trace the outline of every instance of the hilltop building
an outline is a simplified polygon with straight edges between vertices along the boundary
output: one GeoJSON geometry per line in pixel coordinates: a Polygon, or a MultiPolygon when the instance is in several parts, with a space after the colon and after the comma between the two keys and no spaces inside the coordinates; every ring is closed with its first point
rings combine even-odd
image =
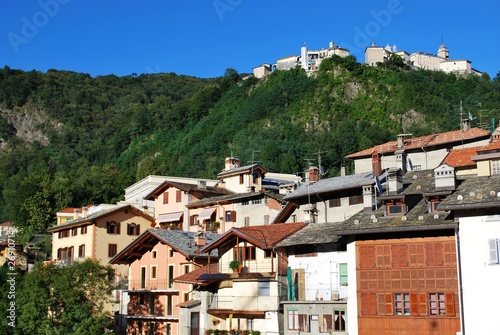
{"type": "Polygon", "coordinates": [[[331,41],[328,48],[323,48],[319,50],[310,50],[305,46],[301,47],[300,55],[291,55],[278,59],[275,64],[270,64],[266,63],[254,68],[253,73],[256,78],[261,78],[269,74],[274,70],[288,70],[299,66],[309,73],[317,71],[322,61],[327,58],[337,55],[341,57],[345,57],[349,55],[349,51],[347,49],[337,46],[331,41]]]}
{"type": "Polygon", "coordinates": [[[378,46],[373,41],[372,45],[365,49],[365,63],[371,66],[376,66],[379,64],[384,64],[391,56],[393,54],[400,56],[406,64],[415,69],[421,69],[437,71],[442,71],[447,73],[466,74],[480,74],[482,73],[472,68],[471,61],[464,59],[451,60],[449,57],[449,51],[445,45],[441,44],[438,49],[436,55],[422,52],[417,52],[409,53],[405,51],[398,51],[396,45],[391,46],[387,43],[386,47],[378,46]]]}

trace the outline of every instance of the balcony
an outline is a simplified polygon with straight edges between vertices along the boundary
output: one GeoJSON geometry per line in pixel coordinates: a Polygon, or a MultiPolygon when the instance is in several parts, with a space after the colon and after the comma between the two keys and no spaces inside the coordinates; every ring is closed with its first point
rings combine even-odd
{"type": "Polygon", "coordinates": [[[209,305],[208,312],[210,314],[222,318],[226,318],[231,313],[233,317],[250,318],[264,318],[266,311],[278,311],[278,296],[229,296],[216,294],[209,305]]]}
{"type": "Polygon", "coordinates": [[[128,289],[130,291],[153,291],[158,293],[162,292],[166,294],[179,294],[179,289],[175,288],[172,282],[166,279],[160,279],[156,280],[152,279],[149,279],[144,282],[140,280],[129,280],[129,284],[128,289]]]}

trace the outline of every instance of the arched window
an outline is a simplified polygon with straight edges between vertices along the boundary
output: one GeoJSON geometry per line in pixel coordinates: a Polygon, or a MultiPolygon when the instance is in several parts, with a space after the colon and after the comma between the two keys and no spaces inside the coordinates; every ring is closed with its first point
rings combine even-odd
{"type": "Polygon", "coordinates": [[[107,229],[107,233],[110,234],[120,234],[120,224],[115,222],[116,221],[109,221],[106,223],[107,229]]]}
{"type": "Polygon", "coordinates": [[[139,235],[140,233],[140,226],[134,223],[131,223],[127,225],[127,231],[128,235],[139,235]]]}

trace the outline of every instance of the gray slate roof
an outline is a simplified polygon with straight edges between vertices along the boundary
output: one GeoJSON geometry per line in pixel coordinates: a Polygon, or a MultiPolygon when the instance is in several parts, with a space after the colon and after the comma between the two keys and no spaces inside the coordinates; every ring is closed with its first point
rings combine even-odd
{"type": "MultiPolygon", "coordinates": [[[[154,235],[159,239],[162,240],[181,252],[187,255],[192,256],[198,255],[199,256],[206,256],[209,254],[200,254],[196,253],[200,246],[196,246],[194,240],[200,233],[194,232],[189,232],[178,230],[156,229],[151,228],[147,230],[154,235]]],[[[214,240],[218,239],[222,235],[209,232],[205,233],[206,243],[210,243],[214,240]]],[[[211,256],[217,257],[217,250],[211,252],[211,256]]]]}
{"type": "Polygon", "coordinates": [[[322,179],[315,183],[308,184],[303,184],[298,188],[294,191],[284,197],[284,200],[289,200],[306,196],[309,194],[315,194],[329,192],[346,189],[360,187],[371,181],[374,182],[374,178],[373,173],[369,172],[365,173],[343,176],[335,177],[324,179],[322,179]]]}
{"type": "Polygon", "coordinates": [[[500,207],[500,175],[494,175],[492,176],[472,176],[463,181],[458,187],[457,190],[438,205],[438,209],[446,210],[483,208],[500,207]]]}

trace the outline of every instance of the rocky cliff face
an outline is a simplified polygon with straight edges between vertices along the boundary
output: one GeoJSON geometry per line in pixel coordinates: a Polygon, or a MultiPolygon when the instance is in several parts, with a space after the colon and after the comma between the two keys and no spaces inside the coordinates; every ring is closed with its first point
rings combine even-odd
{"type": "MultiPolygon", "coordinates": [[[[49,118],[46,113],[40,110],[32,109],[25,107],[17,107],[13,109],[4,109],[0,108],[0,117],[6,120],[9,125],[11,125],[14,131],[14,136],[21,141],[28,143],[38,142],[44,146],[49,146],[49,139],[43,132],[43,127],[50,123],[49,118]]],[[[7,139],[0,139],[0,148],[5,150],[7,139]]],[[[51,126],[61,126],[56,124],[51,124],[51,126]]]]}

